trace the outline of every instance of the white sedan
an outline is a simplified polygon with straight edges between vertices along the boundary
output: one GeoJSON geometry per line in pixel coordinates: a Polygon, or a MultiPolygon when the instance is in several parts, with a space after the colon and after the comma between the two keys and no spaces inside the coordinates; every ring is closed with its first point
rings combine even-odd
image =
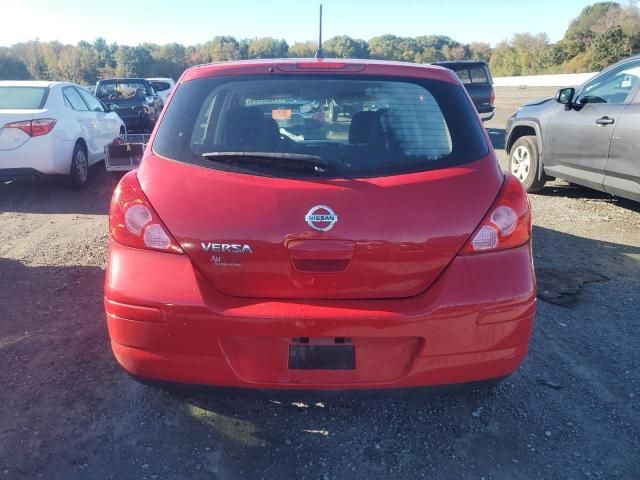
{"type": "Polygon", "coordinates": [[[111,112],[95,97],[84,89],[73,83],[41,81],[0,81],[0,180],[11,180],[21,177],[34,177],[43,174],[61,174],[68,175],[74,187],[81,188],[87,185],[88,170],[91,165],[104,159],[104,147],[124,130],[124,125],[117,113],[111,112]]]}

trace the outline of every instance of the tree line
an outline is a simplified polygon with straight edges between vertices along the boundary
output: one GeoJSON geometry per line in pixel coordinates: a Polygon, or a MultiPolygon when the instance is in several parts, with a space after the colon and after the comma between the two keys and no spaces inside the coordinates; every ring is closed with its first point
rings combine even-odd
{"type": "MultiPolygon", "coordinates": [[[[574,73],[600,69],[626,56],[640,51],[640,10],[632,3],[623,6],[615,2],[600,2],[586,7],[571,23],[563,38],[556,43],[551,43],[545,34],[519,33],[493,47],[484,42],[461,43],[444,35],[427,35],[415,37],[402,37],[394,35],[375,36],[367,41],[344,36],[337,36],[323,42],[324,56],[342,58],[367,58],[424,63],[448,60],[482,60],[488,62],[495,76],[525,75],[548,73],[574,73]]],[[[99,78],[168,76],[177,79],[187,67],[203,63],[256,58],[296,58],[313,57],[317,47],[316,42],[298,42],[288,45],[286,41],[274,38],[236,39],[231,36],[217,36],[203,44],[187,46],[176,43],[162,45],[146,43],[135,46],[109,44],[101,37],[92,42],[81,41],[76,45],[66,45],[56,41],[50,42],[31,41],[0,49],[0,79],[24,79],[67,80],[82,84],[94,84],[99,78]]]]}

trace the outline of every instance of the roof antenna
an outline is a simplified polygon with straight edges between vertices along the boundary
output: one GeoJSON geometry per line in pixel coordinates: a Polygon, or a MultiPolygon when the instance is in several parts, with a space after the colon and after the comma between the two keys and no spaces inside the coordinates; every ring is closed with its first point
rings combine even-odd
{"type": "Polygon", "coordinates": [[[320,4],[319,11],[319,39],[318,48],[316,52],[315,57],[317,59],[322,59],[324,58],[324,54],[322,46],[322,4],[320,4]]]}

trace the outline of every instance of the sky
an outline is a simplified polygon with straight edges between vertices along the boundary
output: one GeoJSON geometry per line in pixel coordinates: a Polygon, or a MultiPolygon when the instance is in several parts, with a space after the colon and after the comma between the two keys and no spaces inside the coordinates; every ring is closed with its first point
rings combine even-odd
{"type": "MultiPolygon", "coordinates": [[[[194,44],[203,43],[217,35],[231,35],[238,39],[269,36],[284,39],[289,43],[317,39],[318,7],[320,0],[91,0],[4,0],[0,21],[0,47],[35,39],[75,44],[81,40],[93,41],[98,36],[119,44],[134,45],[145,42],[194,44]]],[[[562,37],[571,20],[579,14],[580,10],[595,0],[322,0],[324,12],[323,38],[327,39],[339,34],[367,40],[374,36],[387,33],[403,36],[442,34],[464,43],[479,41],[494,45],[518,32],[547,33],[552,42],[562,37]]]]}

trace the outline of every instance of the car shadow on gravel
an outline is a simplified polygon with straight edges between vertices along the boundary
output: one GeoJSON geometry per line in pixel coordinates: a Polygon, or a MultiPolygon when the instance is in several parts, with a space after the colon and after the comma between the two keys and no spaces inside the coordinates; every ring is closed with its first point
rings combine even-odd
{"type": "Polygon", "coordinates": [[[57,472],[67,463],[73,463],[84,442],[95,439],[96,431],[104,431],[106,427],[95,411],[112,397],[111,387],[121,375],[110,353],[102,302],[103,269],[95,266],[73,266],[27,265],[15,259],[0,258],[0,470],[4,477],[17,480],[41,477],[51,479],[66,478],[57,472]]]}
{"type": "Polygon", "coordinates": [[[535,194],[546,197],[559,197],[608,203],[618,206],[622,208],[636,212],[640,212],[640,203],[608,194],[608,193],[564,181],[564,180],[557,179],[546,183],[544,188],[535,194]]]}
{"type": "Polygon", "coordinates": [[[112,193],[122,175],[109,173],[105,169],[104,163],[100,162],[89,169],[89,182],[86,188],[79,190],[72,189],[67,178],[63,176],[48,176],[33,180],[22,179],[6,184],[0,183],[0,212],[80,214],[107,214],[112,193]]]}
{"type": "Polygon", "coordinates": [[[640,247],[597,240],[563,233],[539,226],[533,226],[533,249],[538,288],[538,298],[565,306],[571,306],[578,302],[582,288],[586,283],[605,282],[615,279],[628,282],[640,282],[640,247]]]}

